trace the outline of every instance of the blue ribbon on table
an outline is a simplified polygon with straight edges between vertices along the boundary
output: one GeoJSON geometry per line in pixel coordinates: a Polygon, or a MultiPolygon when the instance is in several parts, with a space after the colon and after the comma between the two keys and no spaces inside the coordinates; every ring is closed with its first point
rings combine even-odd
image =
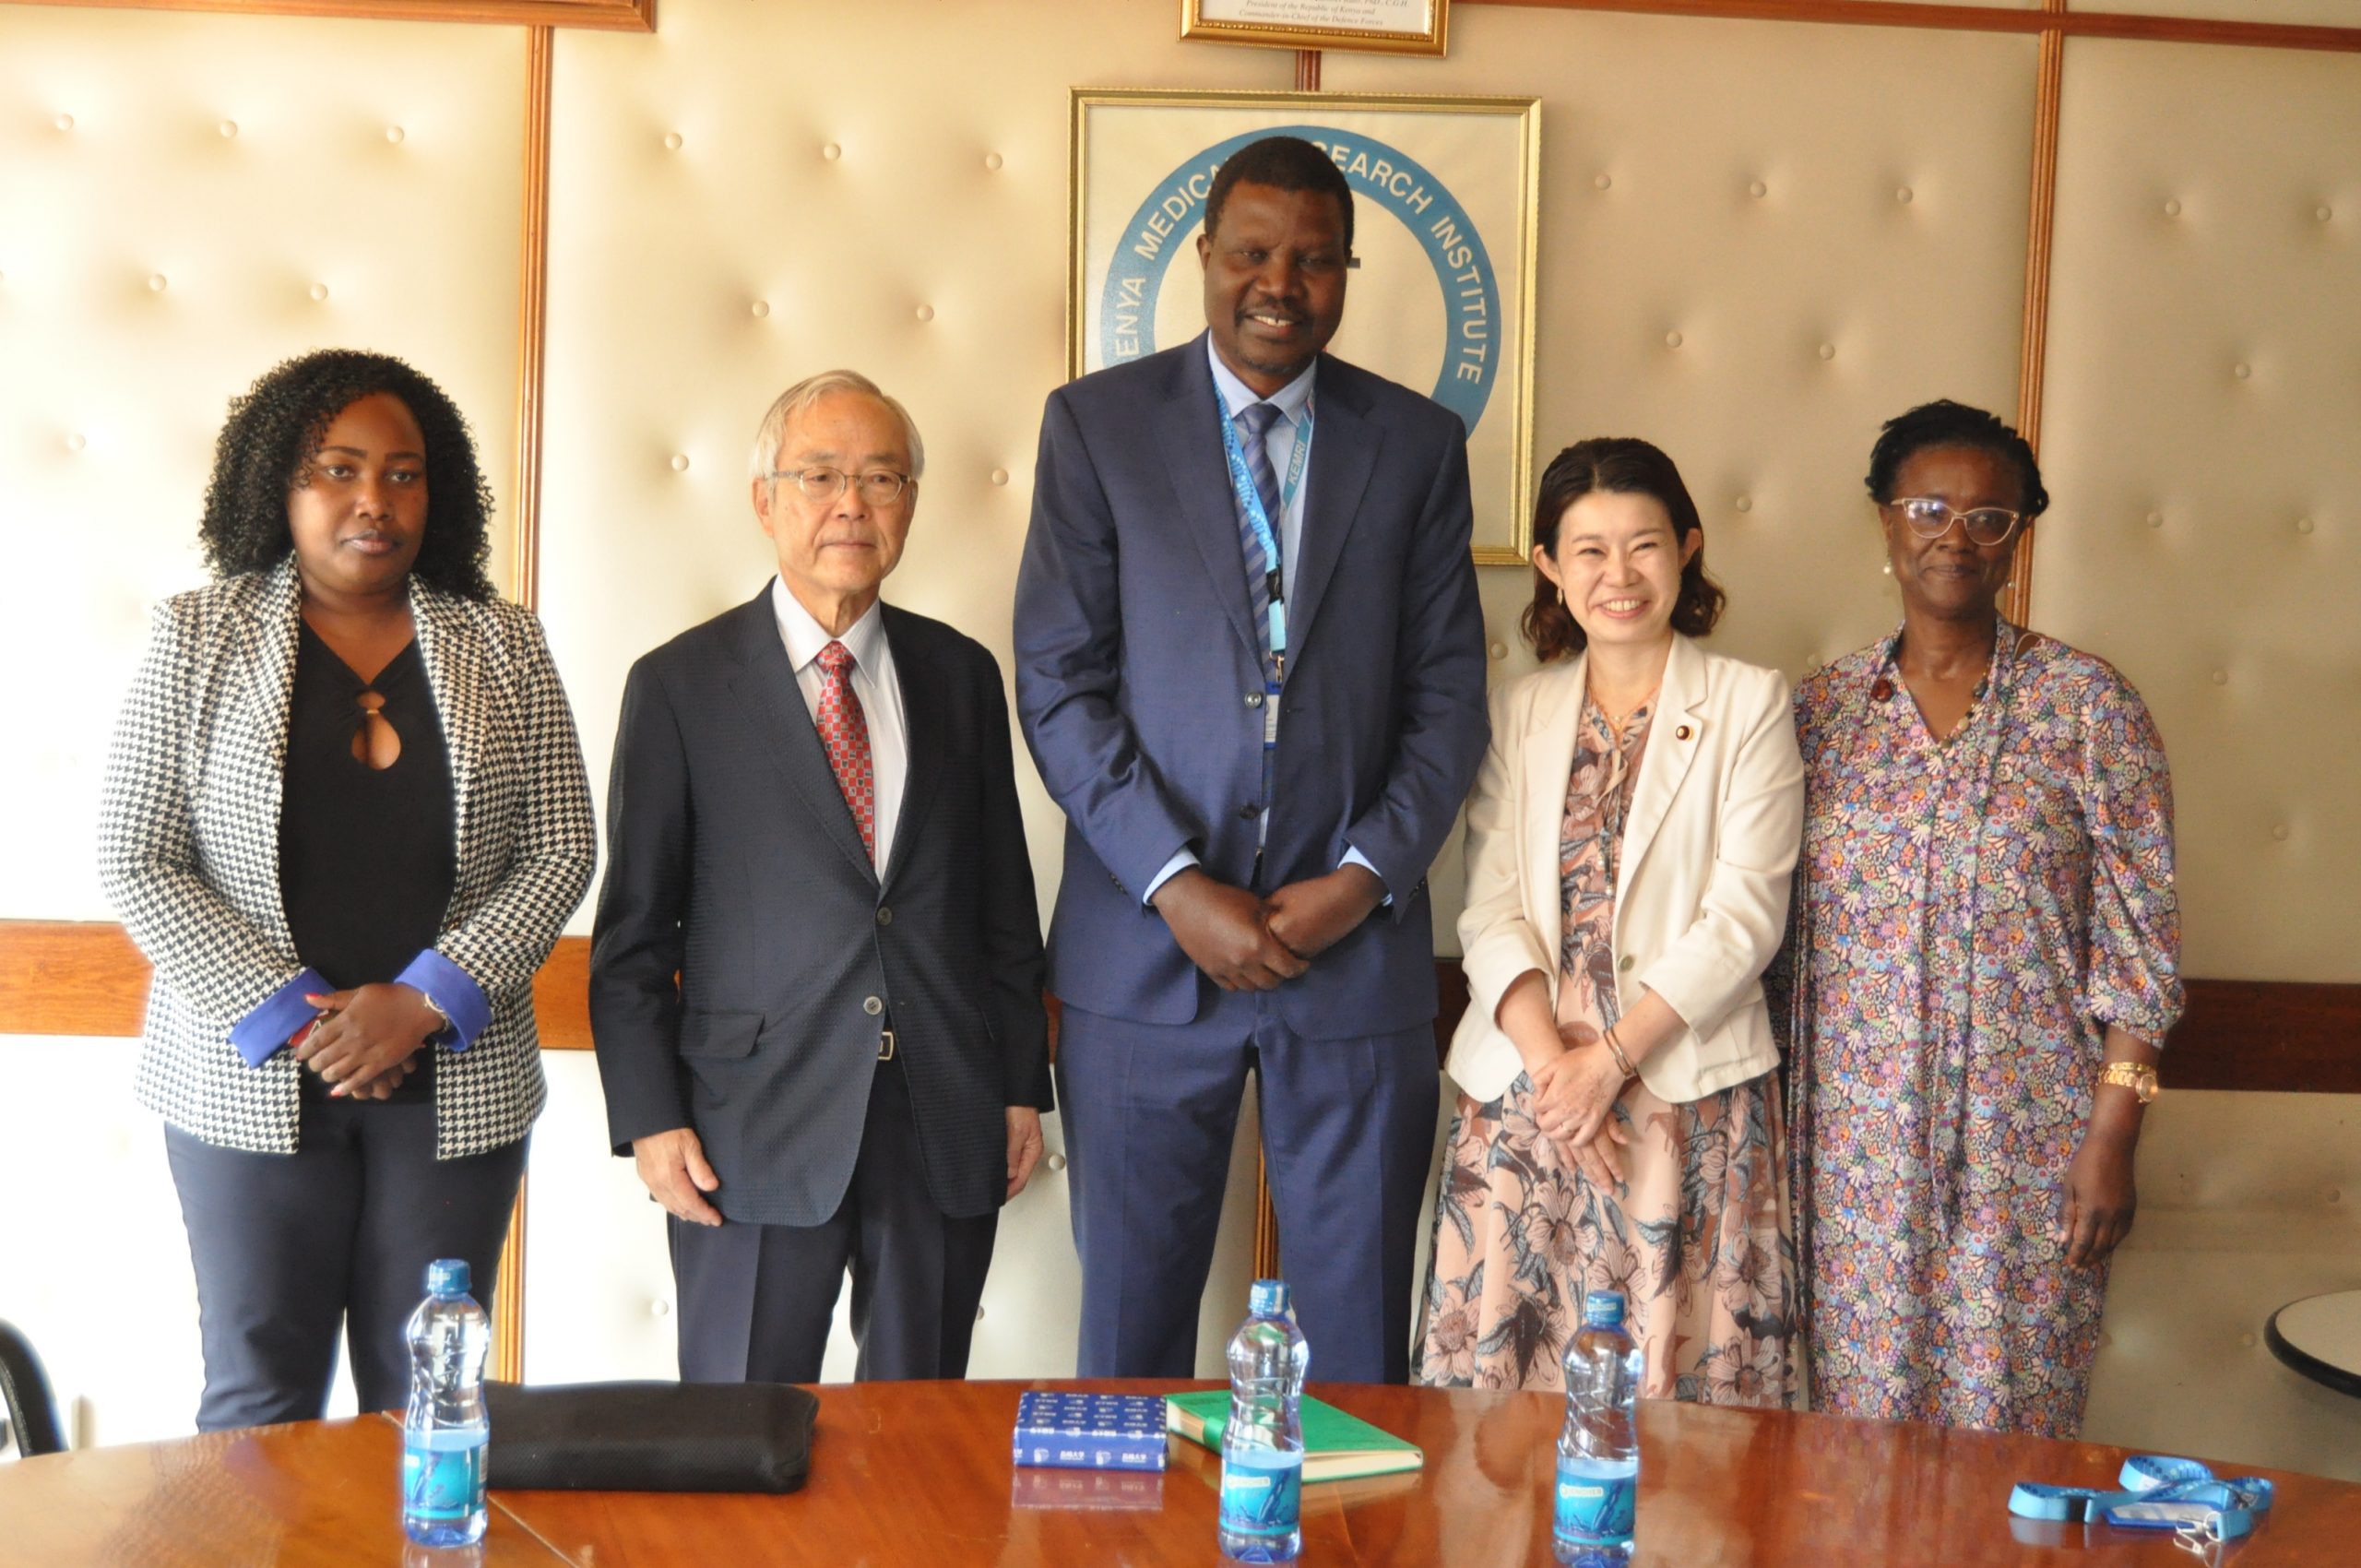
{"type": "Polygon", "coordinates": [[[2201,1461],[2160,1455],[2133,1455],[2126,1460],[2114,1491],[2021,1481],[2011,1490],[2009,1511],[2018,1517],[2070,1523],[2103,1522],[2119,1527],[2154,1529],[2208,1528],[2216,1539],[2233,1539],[2249,1534],[2272,1503],[2273,1483],[2262,1478],[2220,1479],[2201,1461]]]}

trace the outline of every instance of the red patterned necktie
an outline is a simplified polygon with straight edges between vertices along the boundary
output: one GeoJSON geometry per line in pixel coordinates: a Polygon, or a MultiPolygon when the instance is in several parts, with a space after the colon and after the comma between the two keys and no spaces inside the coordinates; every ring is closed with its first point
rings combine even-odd
{"type": "Polygon", "coordinates": [[[839,641],[830,641],[815,658],[824,673],[816,725],[842,794],[858,828],[864,848],[874,861],[872,765],[865,715],[849,680],[855,659],[839,641]]]}

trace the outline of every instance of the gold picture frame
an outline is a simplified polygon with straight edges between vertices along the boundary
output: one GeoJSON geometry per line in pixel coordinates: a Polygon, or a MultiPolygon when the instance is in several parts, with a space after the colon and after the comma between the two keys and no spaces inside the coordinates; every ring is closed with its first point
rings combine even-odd
{"type": "Polygon", "coordinates": [[[1441,57],[1447,53],[1449,0],[1180,0],[1182,39],[1302,50],[1342,50],[1441,57]]]}
{"type": "Polygon", "coordinates": [[[1532,98],[1075,88],[1071,89],[1067,375],[1072,378],[1189,340],[1204,328],[1194,244],[1212,173],[1232,151],[1261,136],[1294,133],[1316,143],[1344,170],[1356,199],[1355,259],[1346,315],[1332,347],[1339,357],[1430,394],[1465,422],[1476,523],[1471,551],[1477,564],[1526,565],[1530,549],[1539,186],[1539,100],[1532,98]]]}

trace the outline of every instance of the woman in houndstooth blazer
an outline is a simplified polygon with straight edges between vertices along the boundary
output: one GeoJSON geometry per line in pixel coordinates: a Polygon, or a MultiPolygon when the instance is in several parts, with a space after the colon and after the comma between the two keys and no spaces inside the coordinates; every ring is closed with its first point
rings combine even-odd
{"type": "Polygon", "coordinates": [[[101,814],[101,879],[135,941],[155,966],[136,1090],[160,1115],[196,1266],[207,1377],[197,1424],[207,1431],[318,1416],[326,1405],[341,1326],[362,1408],[399,1405],[409,1375],[403,1325],[431,1259],[464,1257],[487,1301],[534,1118],[545,1099],[529,987],[591,875],[596,831],[573,722],[537,621],[494,593],[483,571],[489,497],[462,418],[439,388],[398,360],[334,350],[282,363],[235,403],[219,442],[200,532],[217,583],[165,601],[113,740],[101,814]]]}

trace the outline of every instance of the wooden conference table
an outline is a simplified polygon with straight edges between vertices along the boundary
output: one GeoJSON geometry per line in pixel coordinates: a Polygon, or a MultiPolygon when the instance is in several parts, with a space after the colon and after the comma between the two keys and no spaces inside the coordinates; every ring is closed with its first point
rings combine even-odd
{"type": "MultiPolygon", "coordinates": [[[[1155,1392],[1166,1385],[943,1383],[824,1387],[810,1484],[793,1496],[494,1492],[490,1533],[478,1551],[409,1554],[412,1567],[480,1562],[488,1568],[961,1567],[1150,1568],[1215,1564],[1215,1455],[1176,1439],[1163,1476],[1012,1468],[1009,1440],[1018,1392],[1032,1385],[1155,1392]]],[[[2167,1535],[2012,1522],[2004,1503],[2015,1479],[2109,1485],[2124,1450],[1827,1417],[1654,1404],[1644,1407],[1638,1563],[1671,1568],[2023,1564],[2192,1564],[2167,1535]]],[[[397,1509],[399,1428],[375,1417],[70,1453],[0,1467],[0,1563],[10,1565],[402,1565],[397,1509]]],[[[1548,1564],[1552,1447],[1562,1403],[1554,1396],[1314,1384],[1323,1396],[1418,1443],[1428,1455],[1423,1472],[1306,1488],[1303,1564],[1419,1568],[1548,1564]]],[[[2267,1471],[2279,1485],[2277,1510],[2254,1536],[2211,1560],[2242,1568],[2361,1562],[2361,1486],[2267,1471]]]]}

